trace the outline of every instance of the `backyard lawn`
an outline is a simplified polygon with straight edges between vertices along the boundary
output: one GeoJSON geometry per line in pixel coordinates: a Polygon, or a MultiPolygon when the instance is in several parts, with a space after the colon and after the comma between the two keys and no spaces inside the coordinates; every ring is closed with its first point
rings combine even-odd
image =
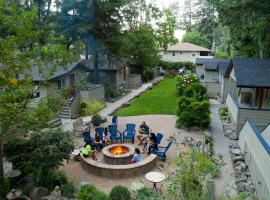
{"type": "Polygon", "coordinates": [[[154,86],[152,90],[149,90],[138,98],[133,100],[130,106],[119,110],[118,113],[119,116],[134,116],[138,115],[155,114],[167,114],[171,115],[175,114],[177,102],[178,95],[177,94],[176,87],[176,83],[174,78],[165,78],[156,86],[154,86]]]}

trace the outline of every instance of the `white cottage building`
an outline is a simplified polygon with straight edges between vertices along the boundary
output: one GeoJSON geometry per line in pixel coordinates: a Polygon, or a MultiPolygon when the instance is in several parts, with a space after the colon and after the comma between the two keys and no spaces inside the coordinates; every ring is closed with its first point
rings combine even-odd
{"type": "Polygon", "coordinates": [[[187,62],[187,61],[195,63],[196,62],[196,58],[203,56],[205,57],[211,56],[211,50],[200,46],[189,43],[177,43],[177,44],[169,46],[166,50],[160,50],[161,58],[162,60],[172,62],[187,62]]]}
{"type": "Polygon", "coordinates": [[[261,199],[270,200],[270,142],[270,125],[268,124],[264,130],[260,132],[251,120],[247,120],[240,132],[239,143],[240,148],[245,154],[245,161],[248,166],[251,175],[252,181],[256,189],[257,196],[261,199]]]}

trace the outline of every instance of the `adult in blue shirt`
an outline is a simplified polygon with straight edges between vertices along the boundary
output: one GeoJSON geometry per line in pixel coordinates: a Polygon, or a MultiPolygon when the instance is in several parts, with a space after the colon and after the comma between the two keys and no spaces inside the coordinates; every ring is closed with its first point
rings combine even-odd
{"type": "Polygon", "coordinates": [[[147,138],[149,138],[149,127],[147,126],[145,121],[143,121],[139,128],[139,134],[137,136],[138,141],[139,139],[139,144],[137,145],[141,145],[146,139],[147,138]]]}

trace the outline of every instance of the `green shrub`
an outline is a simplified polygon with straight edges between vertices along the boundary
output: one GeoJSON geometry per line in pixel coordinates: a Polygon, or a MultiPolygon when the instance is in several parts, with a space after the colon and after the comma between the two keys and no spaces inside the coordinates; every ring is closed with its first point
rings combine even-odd
{"type": "Polygon", "coordinates": [[[108,98],[115,98],[121,96],[121,91],[119,90],[115,87],[111,85],[105,85],[105,97],[108,98]]]}
{"type": "Polygon", "coordinates": [[[199,101],[193,98],[189,98],[182,96],[181,98],[180,96],[178,103],[177,114],[178,118],[176,126],[179,128],[184,127],[190,128],[194,126],[197,126],[204,129],[209,127],[210,123],[210,105],[208,101],[209,100],[199,101]]]}
{"type": "Polygon", "coordinates": [[[180,95],[184,95],[183,94],[188,85],[192,84],[193,83],[198,83],[199,81],[199,80],[196,74],[195,73],[191,73],[187,72],[182,75],[178,75],[176,79],[176,83],[177,89],[180,95]]]}
{"type": "Polygon", "coordinates": [[[60,186],[60,190],[62,194],[63,195],[67,197],[73,197],[75,193],[75,187],[73,183],[72,182],[68,182],[68,183],[63,184],[60,186]]]}
{"type": "Polygon", "coordinates": [[[194,149],[190,151],[191,152],[178,157],[174,163],[180,168],[176,173],[170,173],[166,182],[165,186],[169,196],[172,197],[169,199],[184,199],[193,200],[202,199],[207,200],[205,199],[210,199],[213,191],[213,183],[209,175],[217,175],[219,172],[219,166],[214,163],[211,158],[209,158],[203,153],[197,151],[194,149]]]}
{"type": "Polygon", "coordinates": [[[85,115],[89,115],[89,116],[93,115],[105,107],[105,103],[98,101],[88,104],[87,105],[85,109],[84,108],[84,113],[85,115]]]}
{"type": "Polygon", "coordinates": [[[214,177],[218,177],[220,173],[220,169],[218,165],[210,158],[205,154],[197,152],[194,155],[195,159],[197,163],[196,165],[197,171],[201,171],[199,172],[205,174],[210,174],[214,177]]]}
{"type": "MultiPolygon", "coordinates": [[[[17,138],[13,138],[15,139],[10,139],[4,143],[4,153],[7,158],[9,158],[13,156],[14,155],[19,155],[20,152],[23,152],[26,147],[26,140],[19,139],[17,138]]],[[[23,161],[23,158],[19,156],[15,156],[12,161],[13,167],[19,169],[23,171],[21,167],[20,169],[20,165],[17,164],[20,163],[23,161]]]]}
{"type": "Polygon", "coordinates": [[[143,188],[141,189],[137,191],[136,190],[135,196],[136,198],[134,199],[139,200],[159,200],[163,199],[157,194],[157,192],[150,188],[143,188]]]}
{"type": "Polygon", "coordinates": [[[93,185],[82,185],[77,195],[78,200],[109,200],[109,197],[103,192],[99,190],[93,185]]]}
{"type": "Polygon", "coordinates": [[[6,196],[8,192],[11,192],[9,191],[13,188],[10,187],[14,187],[10,184],[10,180],[8,178],[4,178],[2,182],[0,180],[0,199],[6,199],[6,196]]]}
{"type": "Polygon", "coordinates": [[[101,116],[97,114],[95,114],[94,116],[93,114],[92,120],[92,124],[95,126],[99,126],[101,124],[102,120],[101,116]]]}
{"type": "Polygon", "coordinates": [[[64,172],[63,171],[59,171],[51,170],[48,174],[46,178],[47,183],[46,184],[49,189],[53,189],[56,186],[60,186],[68,183],[68,179],[64,172]]]}
{"type": "Polygon", "coordinates": [[[114,187],[113,187],[110,193],[110,199],[113,200],[131,200],[131,195],[127,187],[126,187],[119,185],[114,187]]]}
{"type": "Polygon", "coordinates": [[[186,87],[183,93],[185,94],[182,94],[186,97],[193,98],[197,99],[198,101],[207,100],[208,98],[207,94],[207,90],[201,83],[197,82],[191,84],[186,87]]]}
{"type": "Polygon", "coordinates": [[[143,82],[147,82],[153,80],[154,76],[154,73],[150,71],[146,71],[143,73],[142,80],[143,82]]]}
{"type": "Polygon", "coordinates": [[[80,103],[80,107],[81,109],[85,109],[87,107],[87,103],[82,101],[80,103]]]}
{"type": "Polygon", "coordinates": [[[219,111],[219,115],[222,116],[226,116],[224,117],[228,116],[228,108],[226,107],[222,108],[220,108],[219,111]]]}

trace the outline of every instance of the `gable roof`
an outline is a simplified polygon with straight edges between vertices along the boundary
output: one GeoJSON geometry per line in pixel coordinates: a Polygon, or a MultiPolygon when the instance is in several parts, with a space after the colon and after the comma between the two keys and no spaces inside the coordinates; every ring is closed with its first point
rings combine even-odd
{"type": "Polygon", "coordinates": [[[50,77],[49,80],[52,80],[69,73],[75,69],[76,68],[80,68],[78,67],[85,69],[83,70],[89,71],[89,69],[80,61],[76,62],[74,62],[64,67],[57,66],[53,74],[50,74],[50,70],[52,69],[52,66],[48,66],[45,70],[46,70],[45,72],[41,73],[40,72],[38,68],[39,67],[32,67],[31,70],[32,77],[33,81],[43,81],[44,79],[44,74],[45,76],[47,75],[50,77]]]}
{"type": "Polygon", "coordinates": [[[168,46],[167,50],[165,51],[179,51],[194,52],[192,51],[199,52],[211,52],[211,50],[194,44],[190,43],[180,43],[179,41],[179,43],[172,45],[168,46]]]}
{"type": "Polygon", "coordinates": [[[229,76],[230,72],[234,68],[236,82],[236,86],[238,87],[259,88],[270,88],[270,59],[248,58],[235,58],[230,62],[229,66],[226,71],[226,76],[229,76]]]}
{"type": "Polygon", "coordinates": [[[224,74],[226,70],[229,63],[229,60],[225,59],[208,58],[196,58],[196,64],[199,64],[204,66],[202,67],[206,70],[219,70],[219,73],[224,74]]]}
{"type": "Polygon", "coordinates": [[[224,75],[229,65],[230,61],[228,60],[224,61],[222,61],[218,62],[219,73],[222,75],[224,75]]]}

